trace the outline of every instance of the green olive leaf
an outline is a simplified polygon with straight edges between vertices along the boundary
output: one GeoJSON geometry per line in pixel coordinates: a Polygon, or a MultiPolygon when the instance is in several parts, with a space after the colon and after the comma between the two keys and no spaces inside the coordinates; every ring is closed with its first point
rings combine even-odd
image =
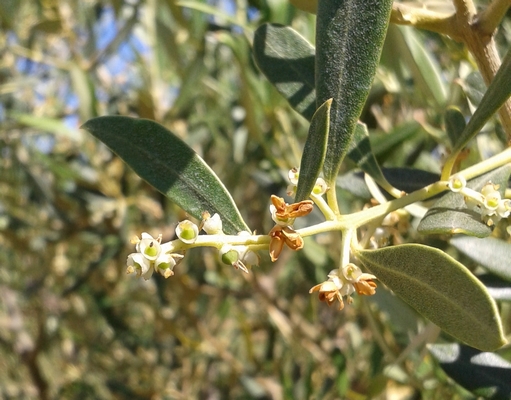
{"type": "Polygon", "coordinates": [[[471,346],[486,351],[497,349],[506,343],[496,305],[481,282],[477,280],[469,270],[460,263],[440,250],[419,244],[406,244],[373,250],[356,250],[356,255],[363,265],[392,291],[420,313],[451,335],[471,346]]]}
{"type": "Polygon", "coordinates": [[[301,161],[299,173],[299,178],[296,192],[295,201],[298,202],[308,198],[315,185],[317,179],[322,169],[325,157],[330,124],[330,110],[332,99],[329,99],[317,110],[312,119],[304,149],[301,161]]]}
{"type": "Polygon", "coordinates": [[[217,212],[222,219],[224,231],[229,234],[234,234],[249,229],[243,220],[230,194],[216,175],[202,159],[186,144],[171,132],[161,125],[153,121],[119,116],[108,116],[91,119],[81,127],[98,138],[120,157],[141,177],[173,201],[191,215],[200,220],[204,211],[208,211],[212,215],[217,212]]]}
{"type": "Polygon", "coordinates": [[[447,108],[444,116],[445,120],[445,127],[447,135],[450,141],[452,147],[456,147],[459,139],[462,133],[466,126],[465,118],[459,109],[452,106],[447,108]]]}
{"type": "Polygon", "coordinates": [[[295,110],[310,121],[316,109],[316,97],[314,77],[315,49],[304,37],[290,27],[274,24],[264,24],[255,31],[253,46],[254,59],[259,68],[295,110]]]}
{"type": "Polygon", "coordinates": [[[317,15],[315,72],[316,94],[316,103],[318,107],[328,99],[333,98],[330,129],[327,152],[323,169],[327,183],[333,185],[340,166],[349,149],[357,122],[367,97],[376,71],[388,25],[393,0],[323,0],[318,2],[317,15]]]}

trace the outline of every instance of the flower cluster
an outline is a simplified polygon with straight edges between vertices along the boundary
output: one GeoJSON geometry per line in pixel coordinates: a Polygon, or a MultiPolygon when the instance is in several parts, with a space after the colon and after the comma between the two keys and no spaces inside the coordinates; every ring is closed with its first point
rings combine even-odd
{"type": "MultiPolygon", "coordinates": [[[[129,255],[127,261],[127,273],[135,273],[145,279],[149,279],[155,271],[167,278],[174,275],[173,268],[181,261],[188,246],[196,242],[199,235],[200,230],[204,230],[207,235],[223,236],[222,223],[220,216],[216,213],[211,217],[209,213],[205,211],[200,226],[188,220],[181,221],[177,226],[175,232],[178,239],[162,244],[162,234],[155,238],[146,232],[142,233],[141,238],[135,237],[131,242],[136,245],[136,252],[129,255]]],[[[222,240],[210,245],[218,245],[221,261],[243,271],[248,273],[248,267],[259,264],[259,256],[247,246],[222,244],[222,240]]],[[[250,236],[250,232],[240,232],[239,236],[250,236]]]]}
{"type": "Polygon", "coordinates": [[[174,274],[173,269],[177,263],[183,258],[183,254],[172,253],[173,249],[172,242],[161,244],[162,235],[160,235],[155,239],[149,233],[143,232],[140,240],[137,236],[131,240],[131,243],[136,244],[136,252],[129,255],[127,261],[127,274],[133,273],[133,272],[147,280],[151,277],[155,270],[166,278],[174,274]]]}
{"type": "Polygon", "coordinates": [[[310,200],[305,200],[297,203],[287,204],[282,198],[272,195],[271,200],[270,210],[273,220],[276,224],[269,233],[271,239],[269,249],[270,258],[273,262],[277,260],[285,243],[291,250],[299,250],[303,248],[304,244],[303,237],[291,227],[297,217],[305,216],[312,211],[314,203],[310,200]]]}
{"type": "Polygon", "coordinates": [[[336,270],[332,270],[328,275],[328,280],[317,285],[310,289],[309,293],[319,292],[319,300],[326,302],[330,307],[337,299],[340,303],[339,310],[344,309],[344,303],[343,298],[345,297],[348,304],[354,302],[351,296],[355,291],[361,295],[374,295],[377,285],[373,280],[377,278],[372,274],[362,273],[361,269],[354,264],[350,263],[342,268],[336,270]]]}
{"type": "Polygon", "coordinates": [[[499,190],[499,186],[489,182],[485,185],[483,187],[480,192],[467,187],[466,185],[466,181],[461,175],[453,175],[450,179],[448,185],[450,190],[456,193],[462,193],[465,197],[465,202],[468,208],[472,210],[480,211],[482,220],[489,226],[491,226],[497,223],[503,218],[509,218],[511,211],[511,199],[503,199],[499,190]]]}

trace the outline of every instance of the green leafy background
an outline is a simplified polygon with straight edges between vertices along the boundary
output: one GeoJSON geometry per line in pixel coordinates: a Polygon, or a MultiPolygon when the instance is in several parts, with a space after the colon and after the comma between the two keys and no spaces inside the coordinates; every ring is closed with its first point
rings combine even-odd
{"type": "MultiPolygon", "coordinates": [[[[119,115],[156,121],[206,162],[230,194],[248,228],[266,234],[273,227],[268,210],[270,194],[285,195],[287,169],[299,166],[312,115],[312,86],[301,86],[311,77],[301,69],[287,75],[293,85],[273,86],[257,55],[264,23],[279,23],[294,38],[296,32],[308,43],[315,43],[315,18],[282,1],[237,2],[236,14],[226,13],[219,2],[186,1],[185,8],[173,1],[7,1],[0,3],[0,94],[0,397],[31,399],[267,398],[282,399],[319,398],[387,398],[399,395],[409,398],[472,398],[461,382],[450,380],[437,354],[425,352],[424,346],[409,348],[412,339],[420,342],[428,322],[380,283],[375,297],[357,298],[340,313],[306,293],[335,267],[337,242],[307,238],[302,252],[284,251],[276,264],[261,252],[261,265],[246,275],[220,264],[213,250],[191,250],[170,279],[139,280],[125,273],[127,255],[135,250],[128,240],[144,231],[171,241],[177,222],[198,212],[179,206],[141,178],[104,144],[79,127],[96,116],[119,115]],[[295,94],[296,104],[287,100],[295,94]]],[[[445,130],[444,119],[447,105],[456,106],[467,120],[481,99],[485,87],[464,48],[456,42],[422,31],[405,30],[391,25],[373,85],[359,119],[368,129],[368,141],[386,179],[404,191],[439,176],[440,157],[458,132],[445,130]]],[[[472,246],[449,236],[421,235],[413,228],[419,221],[411,219],[404,230],[397,226],[390,243],[417,241],[446,251],[485,281],[490,272],[503,318],[503,332],[509,332],[509,270],[501,251],[509,243],[487,244],[495,249],[495,263],[485,262],[466,249],[472,246]]],[[[370,198],[355,159],[346,159],[340,168],[338,197],[342,213],[361,210],[370,198]]],[[[491,118],[476,139],[467,143],[470,153],[461,168],[504,149],[507,142],[497,121],[491,118]]],[[[278,46],[266,53],[268,64],[286,65],[289,59],[305,59],[309,67],[314,65],[312,45],[294,42],[298,54],[284,53],[278,46]]],[[[509,46],[509,20],[496,33],[502,55],[509,46]]],[[[431,341],[450,344],[454,339],[438,331],[431,341]]],[[[493,229],[493,236],[506,238],[505,225],[493,229]]],[[[318,211],[308,216],[307,224],[323,221],[318,211]]],[[[510,362],[509,348],[492,353],[510,362]]]]}

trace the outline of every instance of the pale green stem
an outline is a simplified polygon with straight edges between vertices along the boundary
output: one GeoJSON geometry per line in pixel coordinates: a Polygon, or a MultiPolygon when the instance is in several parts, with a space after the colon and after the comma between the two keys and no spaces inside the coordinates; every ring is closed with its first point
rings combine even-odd
{"type": "Polygon", "coordinates": [[[311,193],[310,197],[323,214],[326,219],[327,220],[331,220],[329,221],[335,220],[336,217],[334,213],[322,196],[315,195],[314,193],[311,193]]]}
{"type": "MultiPolygon", "coordinates": [[[[497,168],[501,166],[511,162],[511,148],[507,148],[507,149],[496,155],[488,159],[477,164],[467,168],[459,173],[461,175],[467,180],[469,180],[482,174],[497,168]]],[[[454,165],[455,157],[450,157],[445,164],[443,168],[442,173],[441,180],[447,181],[451,175],[452,167],[454,165]]]]}
{"type": "Polygon", "coordinates": [[[338,267],[342,268],[348,264],[349,264],[350,260],[350,254],[351,242],[354,231],[353,229],[342,230],[341,247],[341,253],[340,266],[338,267]]]}
{"type": "Polygon", "coordinates": [[[335,179],[331,182],[327,182],[327,184],[329,188],[326,193],[328,205],[334,214],[336,216],[340,216],[340,213],[337,201],[336,190],[336,184],[335,179]]]}
{"type": "MultiPolygon", "coordinates": [[[[402,197],[371,208],[350,214],[335,217],[335,220],[329,220],[296,231],[303,237],[311,236],[316,234],[334,231],[342,231],[342,262],[349,262],[349,246],[352,239],[356,241],[356,235],[352,235],[359,227],[384,217],[391,212],[405,207],[411,204],[428,199],[448,189],[448,181],[439,181],[402,197]]],[[[173,240],[173,252],[178,252],[197,247],[213,247],[219,249],[225,244],[249,246],[252,250],[260,250],[267,249],[271,238],[267,235],[253,235],[249,236],[231,235],[199,235],[194,243],[188,245],[180,240],[173,240]]],[[[511,162],[511,147],[497,155],[457,173],[467,180],[474,178],[511,162]]]]}

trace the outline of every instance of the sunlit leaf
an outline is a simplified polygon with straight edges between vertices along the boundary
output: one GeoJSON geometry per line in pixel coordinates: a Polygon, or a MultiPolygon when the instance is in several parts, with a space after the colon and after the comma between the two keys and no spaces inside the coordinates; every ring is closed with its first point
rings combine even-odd
{"type": "Polygon", "coordinates": [[[391,290],[427,318],[451,335],[473,347],[483,350],[495,350],[506,343],[495,304],[484,287],[467,268],[440,250],[419,244],[407,244],[372,250],[357,250],[356,255],[363,265],[391,290]]]}
{"type": "Polygon", "coordinates": [[[465,236],[456,236],[450,240],[450,243],[460,251],[484,267],[489,271],[505,279],[511,280],[511,244],[503,240],[492,237],[480,238],[465,236]]]}
{"type": "Polygon", "coordinates": [[[48,132],[60,137],[69,139],[80,143],[82,140],[81,132],[68,126],[60,119],[48,117],[38,116],[31,114],[18,113],[14,112],[9,114],[10,117],[16,119],[20,124],[38,129],[39,130],[48,132]]]}
{"type": "Polygon", "coordinates": [[[318,3],[316,38],[316,66],[315,73],[316,79],[317,107],[332,97],[331,126],[324,168],[325,177],[328,183],[332,183],[347,152],[354,133],[355,127],[370,89],[375,74],[387,28],[392,4],[392,0],[345,0],[323,0],[318,3]]]}
{"type": "Polygon", "coordinates": [[[195,218],[201,219],[203,211],[207,211],[212,215],[217,212],[222,218],[225,233],[235,234],[243,230],[249,230],[242,218],[229,193],[213,171],[209,167],[188,145],[165,128],[154,121],[117,116],[95,118],[86,122],[82,127],[102,141],[124,160],[137,174],[164,194],[195,218]]]}
{"type": "MultiPolygon", "coordinates": [[[[418,226],[417,230],[423,234],[444,234],[451,235],[460,233],[477,237],[485,237],[491,235],[491,228],[481,220],[480,214],[475,211],[468,210],[465,203],[464,196],[459,193],[449,192],[442,196],[428,211],[418,226]]],[[[506,165],[468,182],[467,187],[480,191],[485,184],[489,182],[500,185],[500,189],[502,196],[511,172],[511,165],[506,165]]]]}
{"type": "MultiPolygon", "coordinates": [[[[311,120],[316,104],[314,75],[315,49],[308,41],[291,28],[273,24],[265,24],[257,29],[254,38],[254,54],[256,62],[261,70],[287,100],[294,109],[307,119],[311,120]]],[[[372,152],[367,130],[364,124],[358,122],[348,155],[357,165],[388,190],[391,190],[391,185],[387,183],[381,172],[376,159],[372,152]]]]}
{"type": "Polygon", "coordinates": [[[264,24],[257,29],[254,36],[253,52],[255,60],[258,66],[268,79],[290,104],[293,108],[310,121],[316,109],[316,101],[314,77],[315,49],[310,43],[292,28],[274,24],[264,24]]]}
{"type": "Polygon", "coordinates": [[[478,396],[482,396],[487,399],[507,399],[511,398],[511,363],[496,354],[488,352],[481,352],[469,347],[458,344],[435,344],[427,346],[431,353],[439,362],[442,369],[455,381],[466,389],[471,391],[478,396]]]}
{"type": "Polygon", "coordinates": [[[322,169],[325,157],[330,124],[330,110],[332,99],[329,99],[317,110],[312,119],[310,126],[301,161],[299,173],[299,179],[296,191],[295,201],[298,202],[308,198],[315,185],[317,179],[322,169]]]}
{"type": "Polygon", "coordinates": [[[419,34],[414,28],[405,26],[397,26],[393,25],[391,29],[397,39],[400,57],[408,67],[415,83],[428,100],[433,100],[437,106],[442,106],[446,103],[447,97],[447,92],[439,65],[435,58],[419,38],[419,34]]]}

